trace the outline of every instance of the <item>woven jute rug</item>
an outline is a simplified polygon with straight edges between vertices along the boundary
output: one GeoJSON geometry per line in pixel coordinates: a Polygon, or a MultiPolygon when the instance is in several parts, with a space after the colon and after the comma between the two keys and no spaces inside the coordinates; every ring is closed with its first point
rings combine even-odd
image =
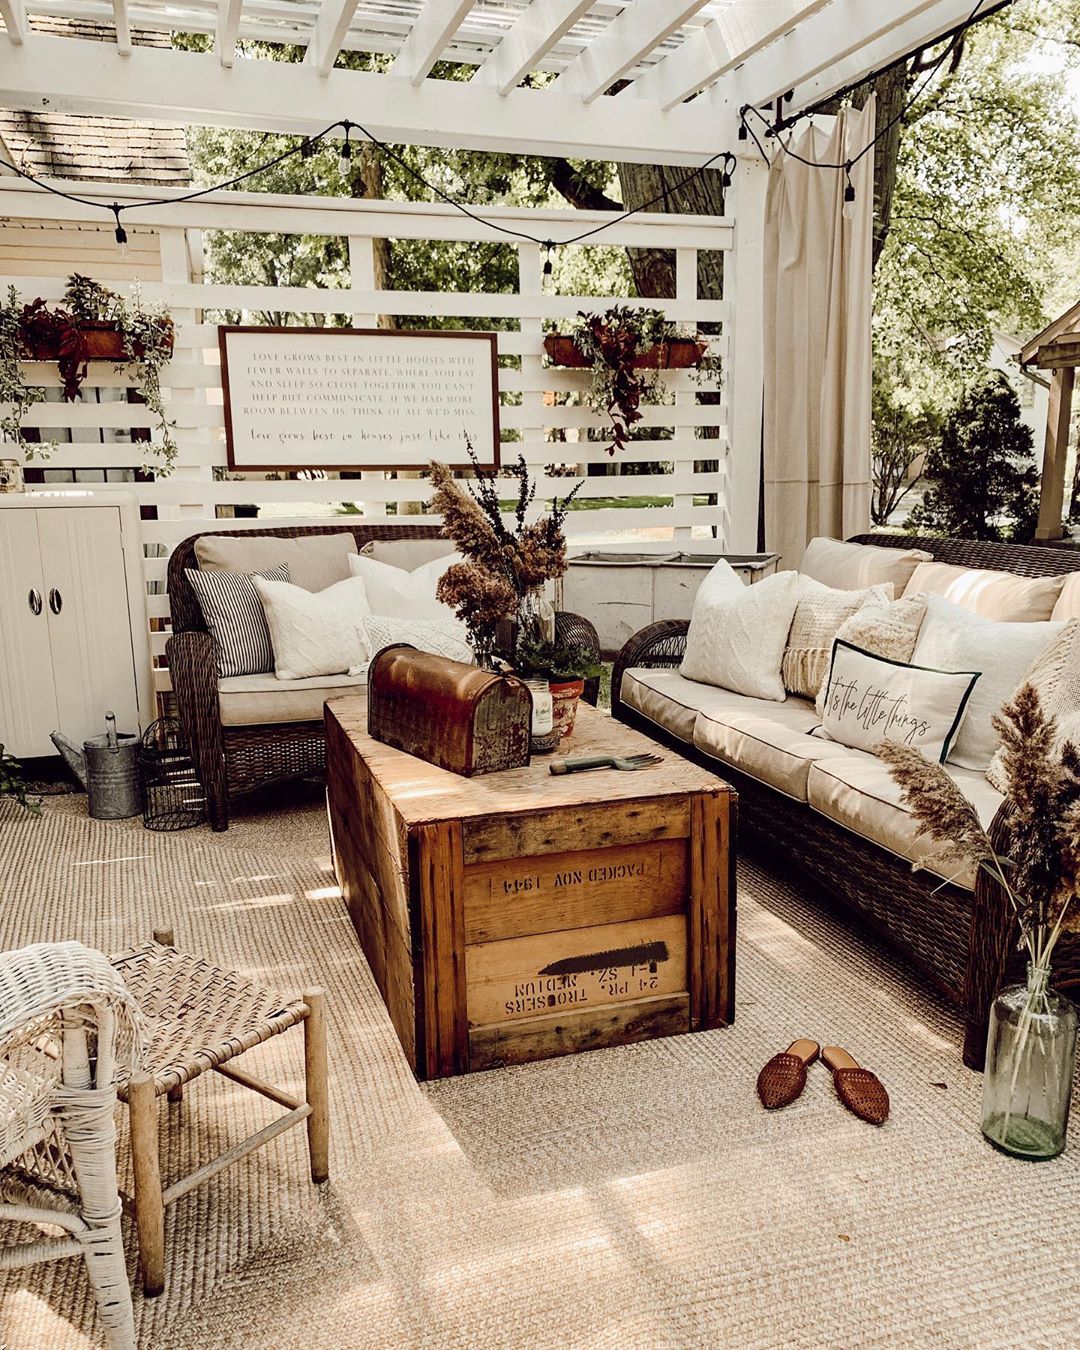
{"type": "MultiPolygon", "coordinates": [[[[1007,1159],[983,1144],[977,1128],[980,1080],[960,1065],[958,1023],[887,958],[784,881],[745,861],[740,872],[737,1024],[733,1028],[418,1086],[403,1061],[334,886],[321,801],[292,795],[285,805],[238,820],[227,834],[152,835],[138,825],[90,822],[82,798],[50,801],[37,822],[0,802],[0,940],[5,947],[69,937],[114,950],[171,924],[180,944],[291,993],[317,981],[328,987],[333,1124],[330,1184],[308,1184],[303,1130],[289,1132],[168,1210],[166,1294],[135,1304],[141,1344],[150,1347],[528,1347],[571,1347],[978,1346],[1068,1346],[1080,1343],[1080,1138],[1055,1162],[1033,1165],[1007,1159]],[[786,1111],[765,1115],[753,1094],[759,1065],[802,1035],[840,1044],[881,1075],[892,1095],[893,1118],[878,1131],[844,1112],[823,1069],[814,1065],[805,1095],[786,1111]]],[[[101,1343],[80,1261],[71,1259],[0,1277],[0,1340],[8,1350],[59,1350],[101,1343]]],[[[176,1105],[162,1105],[168,1176],[272,1118],[275,1108],[208,1074],[176,1105]]],[[[299,1089],[302,1036],[290,1032],[249,1055],[250,1068],[299,1089]]]]}

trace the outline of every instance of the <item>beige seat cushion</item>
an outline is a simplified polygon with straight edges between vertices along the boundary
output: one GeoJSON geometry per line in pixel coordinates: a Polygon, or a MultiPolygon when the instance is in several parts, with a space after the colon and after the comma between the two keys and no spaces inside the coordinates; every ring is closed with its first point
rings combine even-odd
{"type": "Polygon", "coordinates": [[[798,571],[827,586],[838,589],[862,589],[878,584],[893,583],[895,596],[901,596],[918,562],[931,559],[931,555],[924,550],[895,548],[858,544],[817,536],[809,542],[798,571]]]}
{"type": "MultiPolygon", "coordinates": [[[[901,801],[900,791],[886,765],[869,752],[847,750],[843,756],[817,762],[811,767],[808,780],[808,804],[826,817],[899,856],[912,861],[923,861],[939,847],[926,837],[916,835],[916,822],[901,801]]],[[[973,804],[984,826],[989,826],[1003,799],[980,772],[946,764],[945,769],[973,804]]],[[[928,870],[968,890],[974,890],[974,869],[966,866],[954,877],[955,865],[936,861],[928,870]]]]}
{"type": "Polygon", "coordinates": [[[812,763],[851,753],[845,747],[813,737],[809,734],[820,722],[812,702],[791,696],[782,704],[753,698],[723,690],[715,690],[718,697],[700,710],[694,729],[693,741],[696,748],[747,773],[792,798],[807,801],[807,779],[812,763]]]}
{"type": "Polygon", "coordinates": [[[299,721],[323,721],[323,705],[326,700],[364,691],[366,683],[366,671],[361,677],[341,674],[280,681],[273,673],[222,678],[218,683],[220,719],[224,726],[258,725],[299,721]]]}
{"type": "Polygon", "coordinates": [[[1061,620],[1080,619],[1080,572],[1075,572],[1066,576],[1051,618],[1056,621],[1061,620]]]}
{"type": "Polygon", "coordinates": [[[1005,622],[1037,622],[1050,620],[1063,585],[1063,577],[1024,578],[1002,571],[969,568],[937,562],[930,562],[917,565],[904,592],[907,597],[922,592],[943,596],[957,605],[988,619],[1005,622]]]}
{"type": "Polygon", "coordinates": [[[670,734],[690,745],[693,741],[694,727],[698,713],[704,707],[718,705],[728,691],[685,678],[674,669],[633,668],[624,671],[620,697],[627,705],[670,734]]]}
{"type": "Polygon", "coordinates": [[[451,540],[440,538],[419,538],[415,539],[372,540],[365,544],[359,552],[376,560],[411,572],[423,565],[454,553],[457,547],[451,540]]]}
{"type": "Polygon", "coordinates": [[[194,546],[199,568],[210,571],[225,571],[249,574],[282,563],[288,563],[290,582],[309,591],[320,591],[350,576],[348,556],[356,553],[356,542],[351,532],[289,538],[253,534],[249,537],[208,534],[198,537],[194,546]]]}

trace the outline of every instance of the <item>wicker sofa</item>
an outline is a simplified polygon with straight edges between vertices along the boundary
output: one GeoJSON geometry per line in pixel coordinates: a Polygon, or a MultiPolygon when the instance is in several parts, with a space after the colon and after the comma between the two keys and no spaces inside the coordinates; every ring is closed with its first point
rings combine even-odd
{"type": "MultiPolygon", "coordinates": [[[[212,829],[227,830],[229,801],[266,785],[324,771],[325,761],[321,690],[297,689],[294,694],[303,715],[299,720],[260,720],[257,711],[244,712],[233,690],[228,691],[232,708],[223,715],[214,642],[206,629],[198,599],[185,572],[199,566],[194,545],[203,535],[185,538],[170,554],[167,586],[173,627],[165,651],[179,717],[207,797],[212,829]]],[[[205,533],[248,539],[272,537],[294,540],[308,536],[353,533],[358,551],[371,540],[441,540],[437,525],[356,525],[347,520],[323,526],[214,531],[205,533]]],[[[556,617],[557,636],[566,641],[582,644],[598,655],[599,645],[594,626],[580,616],[560,612],[556,617]]],[[[342,676],[325,678],[326,691],[350,692],[355,685],[342,676]]],[[[595,704],[599,682],[588,681],[584,697],[595,704]]],[[[310,686],[313,681],[297,681],[297,685],[310,686]]],[[[273,685],[273,675],[263,683],[273,685]]]]}
{"type": "MultiPolygon", "coordinates": [[[[1018,959],[1013,921],[1001,889],[980,871],[972,879],[972,887],[947,883],[927,871],[914,872],[906,859],[749,773],[696,747],[670,718],[667,727],[627,703],[623,696],[627,671],[674,669],[682,660],[689,620],[655,622],[628,641],[615,662],[612,684],[612,714],[715,770],[739,790],[740,825],[751,843],[767,843],[771,857],[778,853],[803,876],[843,904],[918,969],[929,985],[963,1010],[965,1025],[964,1061],[972,1068],[982,1067],[989,1007],[1005,976],[1015,972],[1018,959]]],[[[1031,577],[1061,575],[1080,570],[1079,551],[935,538],[877,534],[857,536],[850,542],[926,551],[937,561],[1031,577]]],[[[1067,988],[1080,983],[1080,942],[1071,939],[1058,949],[1057,982],[1067,988]]],[[[1008,845],[1008,808],[1003,803],[994,814],[990,833],[1000,845],[1008,845]]]]}

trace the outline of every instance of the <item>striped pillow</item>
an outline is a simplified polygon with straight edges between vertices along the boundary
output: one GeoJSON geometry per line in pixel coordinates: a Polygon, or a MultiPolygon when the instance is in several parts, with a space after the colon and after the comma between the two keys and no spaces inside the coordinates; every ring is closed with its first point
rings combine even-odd
{"type": "MultiPolygon", "coordinates": [[[[185,569],[185,573],[198,599],[207,629],[215,640],[219,678],[268,673],[274,669],[272,646],[263,608],[250,574],[185,569]]],[[[288,582],[290,572],[286,563],[253,574],[267,580],[288,582]]]]}

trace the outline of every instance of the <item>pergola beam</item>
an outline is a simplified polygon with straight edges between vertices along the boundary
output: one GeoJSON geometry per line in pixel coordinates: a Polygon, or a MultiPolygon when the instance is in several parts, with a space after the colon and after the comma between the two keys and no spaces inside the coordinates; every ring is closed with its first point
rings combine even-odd
{"type": "Polygon", "coordinates": [[[555,84],[563,93],[574,93],[587,103],[591,103],[634,68],[640,61],[705,5],[708,0],[636,0],[606,26],[606,28],[556,79],[555,84]]]}
{"type": "Polygon", "coordinates": [[[831,0],[808,0],[795,4],[788,0],[753,9],[736,5],[721,13],[633,82],[626,91],[626,95],[654,99],[666,110],[691,97],[826,6],[831,0]]]}
{"type": "Polygon", "coordinates": [[[472,0],[426,0],[391,67],[390,74],[395,77],[408,79],[415,87],[422,83],[436,63],[446,45],[472,7],[472,0]]]}
{"type": "Polygon", "coordinates": [[[250,60],[224,70],[217,55],[141,46],[130,58],[121,58],[113,44],[36,33],[33,41],[6,51],[0,61],[0,107],[70,112],[309,135],[345,118],[361,124],[382,140],[525,155],[564,156],[697,166],[720,146],[735,144],[736,118],[732,113],[703,116],[695,103],[663,112],[646,100],[603,99],[584,112],[579,98],[561,93],[555,85],[542,90],[517,89],[502,98],[494,87],[449,80],[425,80],[419,85],[381,73],[332,68],[323,79],[312,64],[250,60]]]}
{"type": "Polygon", "coordinates": [[[215,45],[221,66],[231,69],[235,60],[235,52],[238,36],[243,4],[243,0],[219,0],[219,5],[215,45]]]}
{"type": "Polygon", "coordinates": [[[16,46],[22,46],[29,31],[24,0],[0,0],[0,13],[3,17],[10,42],[16,46]]]}
{"type": "Polygon", "coordinates": [[[824,100],[914,50],[929,44],[970,17],[973,0],[910,0],[902,7],[859,0],[835,0],[825,9],[800,24],[718,81],[707,97],[714,104],[763,106],[790,92],[794,95],[784,111],[791,113],[824,100]]]}
{"type": "Polygon", "coordinates": [[[508,94],[592,7],[592,0],[534,0],[476,71],[474,82],[493,85],[502,96],[508,94]]]}
{"type": "Polygon", "coordinates": [[[1071,412],[1076,372],[1071,366],[1054,369],[1051,381],[1040,488],[1040,502],[1035,539],[1044,541],[1060,539],[1063,534],[1063,521],[1066,469],[1071,421],[1071,412]]]}
{"type": "Polygon", "coordinates": [[[305,65],[314,66],[321,78],[328,77],[341,50],[359,0],[323,0],[310,37],[305,57],[305,65]]]}

